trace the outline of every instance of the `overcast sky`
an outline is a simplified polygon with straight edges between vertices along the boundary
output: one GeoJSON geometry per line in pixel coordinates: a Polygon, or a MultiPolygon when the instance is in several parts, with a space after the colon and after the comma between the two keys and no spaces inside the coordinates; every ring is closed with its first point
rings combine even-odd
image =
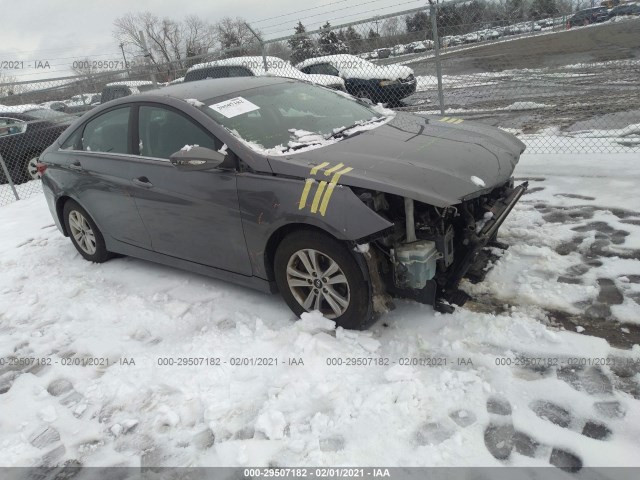
{"type": "Polygon", "coordinates": [[[49,0],[0,0],[0,30],[2,37],[0,44],[0,61],[20,61],[20,69],[0,72],[14,77],[18,80],[26,80],[58,77],[72,74],[69,68],[72,61],[87,58],[94,60],[121,60],[121,53],[112,33],[114,19],[130,12],[150,11],[161,17],[181,19],[192,13],[212,23],[225,16],[242,16],[253,26],[261,30],[267,39],[287,35],[293,32],[293,26],[299,19],[310,29],[316,29],[328,19],[333,25],[428,5],[427,0],[214,0],[198,1],[176,0],[108,0],[104,1],[78,0],[53,1],[49,0]],[[38,62],[49,62],[49,68],[31,69],[38,62]]]}

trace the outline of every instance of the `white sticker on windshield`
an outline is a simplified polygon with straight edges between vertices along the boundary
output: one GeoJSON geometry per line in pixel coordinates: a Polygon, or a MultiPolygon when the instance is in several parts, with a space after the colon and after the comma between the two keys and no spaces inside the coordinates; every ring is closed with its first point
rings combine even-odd
{"type": "Polygon", "coordinates": [[[228,118],[231,118],[239,115],[260,109],[260,107],[242,97],[237,97],[215,104],[211,105],[208,107],[228,118]]]}

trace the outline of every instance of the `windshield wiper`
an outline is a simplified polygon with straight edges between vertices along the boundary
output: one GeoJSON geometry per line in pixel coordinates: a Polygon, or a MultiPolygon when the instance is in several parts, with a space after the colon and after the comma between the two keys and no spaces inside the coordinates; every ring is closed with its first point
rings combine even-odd
{"type": "Polygon", "coordinates": [[[386,120],[386,117],[375,117],[371,119],[366,121],[357,122],[350,126],[344,127],[339,128],[334,130],[334,132],[325,137],[326,139],[337,138],[341,138],[354,136],[359,134],[363,132],[363,130],[347,133],[348,131],[359,127],[368,125],[386,120]]]}

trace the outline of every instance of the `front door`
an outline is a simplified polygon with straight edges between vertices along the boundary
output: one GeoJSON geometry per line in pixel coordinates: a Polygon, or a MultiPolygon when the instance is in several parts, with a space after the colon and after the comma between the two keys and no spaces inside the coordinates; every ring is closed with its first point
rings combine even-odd
{"type": "Polygon", "coordinates": [[[180,112],[163,106],[141,105],[139,109],[138,127],[140,155],[138,172],[132,181],[136,187],[134,197],[144,223],[150,235],[153,250],[162,254],[246,275],[252,272],[240,217],[235,171],[218,169],[186,172],[175,169],[169,161],[170,155],[190,144],[217,150],[223,145],[202,127],[180,112]]]}

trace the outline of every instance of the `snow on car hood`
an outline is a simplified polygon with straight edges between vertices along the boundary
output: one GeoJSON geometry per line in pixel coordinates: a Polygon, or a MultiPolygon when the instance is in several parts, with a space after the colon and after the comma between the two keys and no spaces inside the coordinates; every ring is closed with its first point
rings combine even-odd
{"type": "Polygon", "coordinates": [[[340,183],[409,197],[422,202],[441,207],[457,204],[464,199],[478,195],[510,179],[525,145],[514,136],[495,128],[464,121],[456,124],[444,122],[441,117],[428,117],[402,113],[398,113],[394,119],[371,131],[367,131],[321,148],[304,152],[299,155],[269,158],[273,173],[308,177],[310,168],[328,161],[332,166],[340,163],[354,169],[341,177],[340,183]]]}

